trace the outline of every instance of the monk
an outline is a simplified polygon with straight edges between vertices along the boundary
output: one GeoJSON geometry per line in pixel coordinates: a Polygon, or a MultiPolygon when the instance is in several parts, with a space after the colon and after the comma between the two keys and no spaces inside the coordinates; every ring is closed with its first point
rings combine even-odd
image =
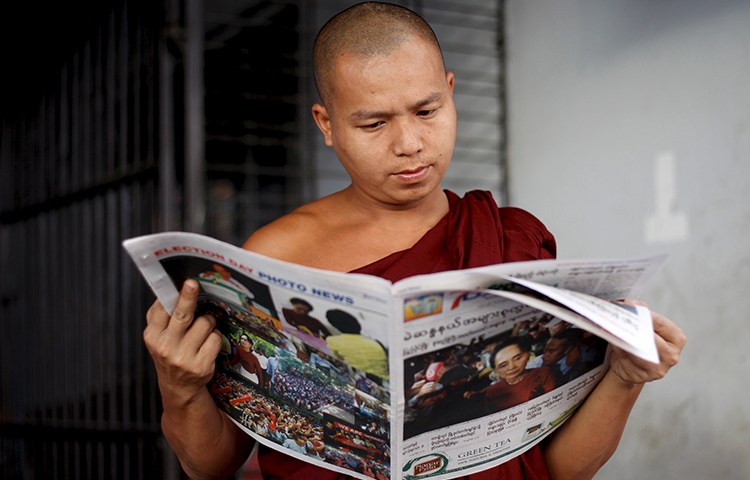
{"type": "MultiPolygon", "coordinates": [[[[366,2],[349,8],[329,21],[318,34],[313,51],[316,82],[321,102],[312,106],[312,114],[327,146],[333,148],[352,180],[347,188],[306,205],[260,229],[247,240],[243,247],[269,256],[304,265],[338,271],[368,273],[396,280],[410,275],[503,262],[554,257],[554,238],[534,216],[514,208],[498,208],[488,193],[474,192],[460,198],[440,186],[453,154],[456,129],[456,110],[453,102],[454,74],[446,70],[437,38],[425,21],[409,10],[393,5],[366,2]]],[[[161,427],[186,472],[193,478],[227,478],[246,460],[253,442],[218,409],[205,387],[212,375],[221,340],[211,316],[193,317],[198,290],[194,280],[186,281],[171,319],[157,301],[148,312],[144,340],[155,362],[164,409],[161,427]]],[[[686,339],[680,328],[662,315],[652,313],[660,364],[649,364],[613,347],[610,369],[577,412],[543,444],[498,467],[469,477],[473,479],[590,479],[615,451],[631,409],[645,383],[662,377],[677,363],[686,339]]],[[[263,478],[320,479],[345,477],[261,447],[257,452],[263,478]]]]}

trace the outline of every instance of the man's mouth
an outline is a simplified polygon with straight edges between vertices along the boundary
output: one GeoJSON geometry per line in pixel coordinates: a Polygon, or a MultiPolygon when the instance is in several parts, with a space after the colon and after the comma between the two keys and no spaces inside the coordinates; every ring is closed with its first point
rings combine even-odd
{"type": "Polygon", "coordinates": [[[423,180],[427,175],[431,166],[427,165],[411,169],[403,170],[396,173],[395,176],[399,178],[402,181],[409,183],[417,182],[423,180]]]}

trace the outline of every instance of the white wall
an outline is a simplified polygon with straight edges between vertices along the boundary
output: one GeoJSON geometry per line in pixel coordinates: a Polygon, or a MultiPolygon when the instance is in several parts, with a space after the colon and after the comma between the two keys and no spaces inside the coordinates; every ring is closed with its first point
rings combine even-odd
{"type": "Polygon", "coordinates": [[[667,252],[671,258],[652,284],[646,301],[682,325],[689,338],[681,363],[664,380],[648,385],[636,406],[618,452],[596,479],[750,479],[750,353],[750,238],[750,1],[728,0],[507,0],[509,173],[511,203],[536,213],[558,237],[560,257],[625,256],[667,252]]]}

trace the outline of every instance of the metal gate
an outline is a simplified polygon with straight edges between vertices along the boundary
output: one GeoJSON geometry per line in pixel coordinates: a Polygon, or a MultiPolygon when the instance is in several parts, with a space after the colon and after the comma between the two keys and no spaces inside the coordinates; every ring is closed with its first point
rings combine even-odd
{"type": "Polygon", "coordinates": [[[32,73],[45,81],[16,82],[15,89],[4,89],[0,154],[0,328],[2,368],[0,382],[0,477],[11,478],[178,478],[183,475],[160,432],[160,404],[154,369],[141,340],[145,313],[153,297],[119,245],[124,238],[168,229],[199,230],[238,244],[252,230],[309,198],[304,185],[305,171],[296,105],[303,105],[298,57],[300,9],[296,2],[241,1],[242,10],[231,17],[212,18],[201,1],[165,0],[161,2],[114,0],[85,13],[59,7],[58,17],[42,23],[30,7],[23,12],[37,28],[40,49],[27,47],[18,58],[50,49],[57,55],[32,73]],[[263,85],[228,81],[247,69],[268,79],[263,85]],[[273,39],[276,48],[257,49],[257,39],[273,39]]]}
{"type": "MultiPolygon", "coordinates": [[[[31,3],[23,10],[36,30],[18,27],[17,38],[42,38],[37,50],[26,52],[21,41],[18,59],[30,53],[42,55],[32,81],[19,80],[10,88],[0,89],[0,301],[0,472],[1,478],[178,478],[183,475],[160,431],[160,404],[154,369],[141,340],[145,313],[153,297],[119,245],[124,238],[169,229],[200,231],[238,245],[255,228],[347,180],[319,140],[308,111],[314,95],[308,53],[314,32],[332,12],[352,3],[339,0],[203,2],[196,0],[163,0],[159,2],[109,0],[84,13],[62,4],[54,12],[37,12],[31,3]]],[[[473,0],[468,14],[460,1],[402,2],[423,12],[443,38],[446,55],[456,59],[466,80],[456,90],[471,106],[460,114],[470,125],[458,138],[455,182],[459,191],[464,183],[498,191],[504,142],[491,132],[502,132],[502,80],[495,33],[499,4],[473,0]]]]}
{"type": "Polygon", "coordinates": [[[165,458],[169,458],[159,428],[160,413],[153,369],[142,345],[142,318],[151,298],[119,246],[121,239],[159,229],[158,161],[160,145],[159,96],[157,91],[159,38],[164,12],[158,3],[120,1],[84,15],[71,11],[27,33],[59,56],[39,58],[50,67],[33,72],[46,78],[3,94],[2,143],[0,147],[0,329],[2,364],[0,426],[0,475],[4,478],[159,478],[165,476],[165,458]],[[68,35],[45,37],[43,31],[54,22],[64,22],[68,35]]]}

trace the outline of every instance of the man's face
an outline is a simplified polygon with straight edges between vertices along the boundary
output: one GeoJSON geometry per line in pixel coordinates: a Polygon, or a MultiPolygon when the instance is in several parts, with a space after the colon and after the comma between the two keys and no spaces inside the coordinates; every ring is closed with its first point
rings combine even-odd
{"type": "Polygon", "coordinates": [[[562,359],[566,352],[566,345],[564,341],[556,338],[551,338],[547,343],[544,348],[543,357],[543,364],[548,366],[557,363],[561,359],[562,359]]]}
{"type": "Polygon", "coordinates": [[[352,179],[352,188],[356,194],[383,204],[403,206],[418,202],[430,194],[441,194],[439,187],[452,156],[456,132],[456,114],[453,102],[453,74],[444,71],[439,52],[432,46],[417,38],[405,42],[399,49],[384,57],[361,58],[347,52],[341,55],[335,65],[328,106],[315,105],[313,113],[327,145],[332,147],[352,179]]]}
{"type": "Polygon", "coordinates": [[[309,314],[310,310],[306,305],[300,303],[297,303],[293,304],[293,310],[297,313],[301,315],[305,315],[309,314]]]}

